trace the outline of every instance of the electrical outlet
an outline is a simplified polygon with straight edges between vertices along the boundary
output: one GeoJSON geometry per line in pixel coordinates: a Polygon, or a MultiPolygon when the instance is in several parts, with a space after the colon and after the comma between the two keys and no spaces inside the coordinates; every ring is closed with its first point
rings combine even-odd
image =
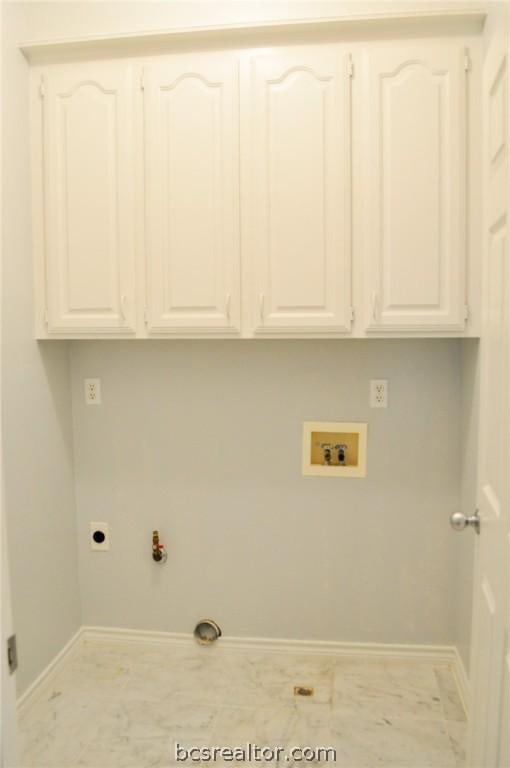
{"type": "Polygon", "coordinates": [[[375,408],[388,408],[388,380],[371,380],[370,385],[370,407],[375,408]]]}
{"type": "Polygon", "coordinates": [[[85,397],[85,401],[87,405],[101,405],[101,384],[100,379],[85,379],[84,382],[85,397]]]}
{"type": "Polygon", "coordinates": [[[110,549],[109,528],[108,523],[104,522],[90,522],[90,545],[92,550],[99,551],[107,551],[110,549]]]}

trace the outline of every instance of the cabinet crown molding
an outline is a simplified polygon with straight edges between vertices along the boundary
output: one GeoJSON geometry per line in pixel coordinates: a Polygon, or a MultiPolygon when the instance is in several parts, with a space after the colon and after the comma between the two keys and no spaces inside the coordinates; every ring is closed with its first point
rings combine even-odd
{"type": "Polygon", "coordinates": [[[423,9],[384,13],[361,13],[334,17],[299,19],[285,19],[216,25],[183,27],[116,34],[102,34],[47,40],[20,41],[19,48],[30,64],[36,65],[85,60],[95,58],[108,58],[177,52],[199,43],[205,46],[244,47],[263,42],[283,42],[287,44],[325,40],[348,41],[379,38],[391,33],[401,36],[410,35],[458,35],[480,34],[486,19],[486,8],[466,4],[455,9],[438,7],[428,11],[423,9]]]}

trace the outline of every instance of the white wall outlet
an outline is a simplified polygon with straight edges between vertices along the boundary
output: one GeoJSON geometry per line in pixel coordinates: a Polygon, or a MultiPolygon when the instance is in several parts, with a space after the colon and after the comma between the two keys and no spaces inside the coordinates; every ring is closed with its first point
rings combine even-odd
{"type": "Polygon", "coordinates": [[[388,380],[371,380],[370,385],[370,407],[375,408],[388,408],[388,380]]]}
{"type": "Polygon", "coordinates": [[[90,545],[92,550],[99,551],[108,551],[110,547],[109,528],[108,523],[102,522],[90,522],[90,545]]]}
{"type": "Polygon", "coordinates": [[[85,397],[85,401],[87,405],[101,405],[101,384],[100,379],[85,379],[84,382],[85,397]]]}

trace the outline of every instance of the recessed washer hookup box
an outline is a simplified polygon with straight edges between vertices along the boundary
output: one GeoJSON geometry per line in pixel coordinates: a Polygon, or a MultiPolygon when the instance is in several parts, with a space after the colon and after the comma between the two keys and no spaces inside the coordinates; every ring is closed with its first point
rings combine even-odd
{"type": "Polygon", "coordinates": [[[303,426],[303,462],[302,467],[303,475],[330,477],[361,478],[366,476],[367,458],[367,423],[321,422],[305,422],[303,426]]]}

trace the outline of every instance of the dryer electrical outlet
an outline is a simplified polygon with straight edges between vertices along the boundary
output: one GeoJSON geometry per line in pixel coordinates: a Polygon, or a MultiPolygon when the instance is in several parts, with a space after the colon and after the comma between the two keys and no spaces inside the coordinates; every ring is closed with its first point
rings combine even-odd
{"type": "Polygon", "coordinates": [[[108,523],[102,522],[90,522],[90,546],[92,550],[99,551],[107,551],[110,549],[109,528],[108,523]]]}

